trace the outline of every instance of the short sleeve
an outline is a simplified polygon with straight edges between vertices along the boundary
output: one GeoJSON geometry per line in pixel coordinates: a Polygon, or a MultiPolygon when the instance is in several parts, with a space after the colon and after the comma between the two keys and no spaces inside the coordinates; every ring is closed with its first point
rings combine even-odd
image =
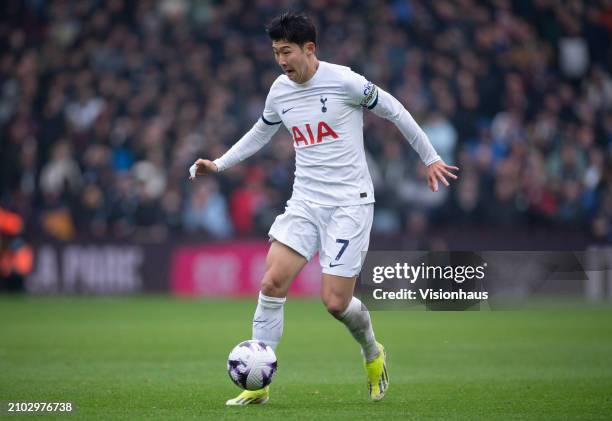
{"type": "Polygon", "coordinates": [[[351,104],[356,105],[360,105],[369,109],[375,108],[378,100],[378,87],[369,81],[363,76],[350,70],[346,73],[345,82],[351,104]]]}
{"type": "Polygon", "coordinates": [[[265,104],[264,110],[262,114],[262,118],[263,122],[269,125],[274,125],[282,123],[281,119],[277,113],[273,108],[274,100],[273,90],[271,88],[266,99],[265,104]]]}

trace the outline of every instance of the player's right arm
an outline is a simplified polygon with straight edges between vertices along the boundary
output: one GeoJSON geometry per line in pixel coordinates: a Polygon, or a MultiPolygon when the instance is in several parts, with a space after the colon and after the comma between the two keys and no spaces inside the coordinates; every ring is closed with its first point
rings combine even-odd
{"type": "Polygon", "coordinates": [[[282,122],[279,116],[272,108],[272,97],[271,91],[266,100],[265,108],[261,117],[245,135],[237,142],[223,155],[219,158],[213,161],[202,159],[197,159],[190,169],[190,179],[213,172],[219,172],[231,167],[253,155],[269,142],[273,135],[277,132],[279,127],[282,122]]]}

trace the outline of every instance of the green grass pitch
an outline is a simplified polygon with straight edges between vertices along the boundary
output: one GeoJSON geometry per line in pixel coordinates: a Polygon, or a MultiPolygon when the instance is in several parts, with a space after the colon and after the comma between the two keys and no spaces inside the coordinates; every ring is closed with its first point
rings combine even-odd
{"type": "MultiPolygon", "coordinates": [[[[340,323],[331,318],[318,301],[288,299],[285,312],[285,334],[277,353],[280,367],[271,389],[271,399],[268,405],[237,408],[224,407],[224,401],[240,392],[227,377],[225,365],[229,350],[240,341],[250,338],[251,320],[256,300],[182,300],[165,297],[111,298],[48,298],[0,297],[0,401],[72,401],[77,408],[71,419],[231,419],[237,418],[286,419],[517,419],[609,419],[612,415],[612,307],[573,305],[557,309],[505,311],[441,312],[405,311],[372,313],[375,330],[389,352],[390,389],[383,402],[369,403],[361,360],[357,345],[340,323]]],[[[61,414],[41,418],[70,419],[61,414]]]]}

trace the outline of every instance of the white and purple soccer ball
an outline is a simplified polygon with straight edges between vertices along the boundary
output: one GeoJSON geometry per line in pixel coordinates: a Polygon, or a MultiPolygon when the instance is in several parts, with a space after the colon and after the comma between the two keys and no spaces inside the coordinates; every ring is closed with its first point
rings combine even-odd
{"type": "Polygon", "coordinates": [[[249,340],[240,343],[230,352],[227,363],[228,374],[231,379],[238,387],[248,390],[257,390],[265,387],[270,384],[277,370],[277,359],[273,349],[261,341],[249,340]]]}

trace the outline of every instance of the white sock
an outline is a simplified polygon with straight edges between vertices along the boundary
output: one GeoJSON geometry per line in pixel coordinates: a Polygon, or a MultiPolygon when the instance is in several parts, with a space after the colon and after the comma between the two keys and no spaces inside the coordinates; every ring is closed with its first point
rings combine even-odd
{"type": "Polygon", "coordinates": [[[361,345],[363,355],[368,363],[378,356],[379,352],[376,342],[368,310],[363,305],[363,311],[361,302],[358,298],[353,297],[347,308],[342,314],[339,319],[348,329],[357,342],[361,345]]]}
{"type": "Polygon", "coordinates": [[[284,318],[284,305],[286,298],[269,297],[260,292],[257,306],[253,320],[252,338],[255,340],[261,340],[275,350],[279,342],[282,335],[284,318]]]}

